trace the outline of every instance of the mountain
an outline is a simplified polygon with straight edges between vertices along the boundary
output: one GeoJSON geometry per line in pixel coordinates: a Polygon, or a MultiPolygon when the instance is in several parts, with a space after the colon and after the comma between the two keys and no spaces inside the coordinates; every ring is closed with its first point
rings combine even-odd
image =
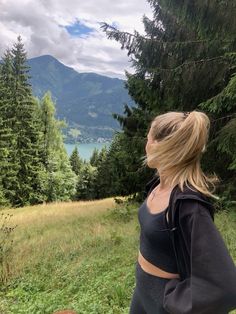
{"type": "Polygon", "coordinates": [[[119,123],[112,117],[112,113],[122,113],[124,103],[134,105],[124,86],[125,81],[117,78],[112,78],[92,73],[79,73],[70,67],[66,66],[50,55],[45,55],[27,60],[30,67],[30,83],[32,86],[34,95],[41,98],[46,91],[50,90],[53,98],[56,104],[56,114],[58,119],[65,119],[69,126],[65,133],[67,137],[66,142],[72,141],[73,134],[79,134],[73,130],[79,130],[81,134],[77,139],[83,141],[95,141],[99,138],[111,138],[115,130],[120,129],[119,123]]]}

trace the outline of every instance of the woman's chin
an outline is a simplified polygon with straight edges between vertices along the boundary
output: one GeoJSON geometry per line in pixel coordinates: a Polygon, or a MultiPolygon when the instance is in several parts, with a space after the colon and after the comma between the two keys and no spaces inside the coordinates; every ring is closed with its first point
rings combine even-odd
{"type": "Polygon", "coordinates": [[[157,167],[153,162],[149,161],[147,161],[147,166],[152,169],[158,168],[157,167]]]}

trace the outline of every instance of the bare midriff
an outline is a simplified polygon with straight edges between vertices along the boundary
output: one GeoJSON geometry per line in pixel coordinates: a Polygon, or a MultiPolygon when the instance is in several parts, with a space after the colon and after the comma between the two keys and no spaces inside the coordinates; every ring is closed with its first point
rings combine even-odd
{"type": "Polygon", "coordinates": [[[180,278],[179,274],[171,273],[165,271],[152,264],[145,259],[142,255],[140,251],[139,250],[138,261],[138,262],[143,270],[148,273],[155,276],[168,279],[176,278],[180,278]]]}

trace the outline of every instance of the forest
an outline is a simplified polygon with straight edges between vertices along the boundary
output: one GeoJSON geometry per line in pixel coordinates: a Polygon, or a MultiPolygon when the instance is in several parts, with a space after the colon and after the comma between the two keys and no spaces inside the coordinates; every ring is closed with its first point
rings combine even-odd
{"type": "Polygon", "coordinates": [[[119,121],[122,128],[121,132],[116,132],[108,150],[104,149],[100,152],[95,150],[89,162],[82,161],[76,148],[69,158],[64,147],[61,129],[65,126],[65,122],[55,119],[55,107],[49,91],[40,99],[34,97],[29,81],[29,68],[26,63],[27,55],[20,35],[11,50],[7,49],[2,58],[0,69],[0,163],[1,167],[0,182],[0,207],[17,207],[55,201],[84,200],[98,199],[113,196],[123,196],[128,195],[137,200],[142,200],[145,190],[145,185],[154,174],[152,170],[142,166],[142,159],[145,154],[146,135],[151,121],[156,115],[169,111],[186,111],[199,110],[205,112],[211,120],[211,126],[208,144],[201,163],[203,171],[208,175],[215,174],[221,179],[216,191],[224,204],[235,202],[236,188],[236,101],[236,73],[235,6],[234,1],[220,2],[216,0],[205,6],[199,1],[192,3],[188,1],[160,1],[148,0],[153,12],[153,19],[143,16],[145,35],[140,35],[136,30],[133,34],[121,31],[103,22],[102,29],[109,39],[119,42],[122,49],[126,50],[135,70],[133,74],[126,72],[126,87],[136,106],[131,107],[125,104],[123,114],[113,113],[113,118],[119,121]]]}

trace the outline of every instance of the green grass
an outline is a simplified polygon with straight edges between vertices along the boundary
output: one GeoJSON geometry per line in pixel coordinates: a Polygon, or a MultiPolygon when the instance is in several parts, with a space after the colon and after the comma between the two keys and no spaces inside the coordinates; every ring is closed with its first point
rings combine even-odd
{"type": "MultiPolygon", "coordinates": [[[[113,198],[92,202],[77,202],[42,205],[17,209],[5,210],[4,213],[13,213],[11,224],[17,223],[18,227],[14,230],[12,251],[9,257],[10,272],[7,284],[0,288],[0,313],[37,314],[52,313],[57,310],[66,309],[74,309],[79,314],[115,314],[128,313],[135,282],[135,264],[137,259],[139,244],[139,227],[137,215],[138,204],[118,210],[114,213],[115,203],[113,198]]],[[[235,228],[236,212],[232,211],[216,214],[216,225],[222,233],[232,256],[236,261],[236,232],[235,228]]]]}

